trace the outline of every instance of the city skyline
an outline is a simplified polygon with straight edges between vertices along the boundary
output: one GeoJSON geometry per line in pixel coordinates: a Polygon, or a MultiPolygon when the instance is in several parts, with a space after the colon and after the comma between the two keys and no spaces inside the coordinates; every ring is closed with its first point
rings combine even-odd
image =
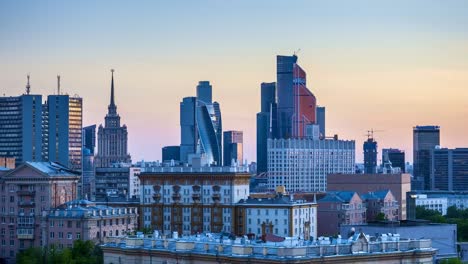
{"type": "MultiPolygon", "coordinates": [[[[450,148],[468,146],[468,140],[464,132],[468,127],[467,85],[468,55],[468,18],[464,16],[467,6],[460,1],[451,1],[444,4],[433,1],[416,1],[402,5],[370,4],[366,1],[351,4],[342,2],[338,10],[324,3],[304,4],[304,8],[299,9],[284,3],[249,2],[241,1],[220,6],[211,1],[196,3],[157,4],[147,2],[129,6],[117,1],[112,6],[107,3],[79,4],[47,2],[43,4],[32,3],[2,4],[0,11],[1,34],[6,38],[0,45],[2,95],[15,96],[24,93],[27,73],[31,72],[31,94],[54,94],[56,89],[56,73],[62,76],[62,91],[71,95],[79,94],[83,99],[83,126],[102,123],[108,104],[108,69],[116,68],[116,99],[119,105],[119,110],[131,132],[129,136],[129,151],[135,160],[160,160],[162,146],[180,144],[179,125],[179,103],[185,96],[195,96],[194,89],[199,81],[208,80],[214,86],[217,100],[223,104],[223,130],[244,130],[244,157],[250,161],[255,161],[256,113],[260,111],[260,83],[275,81],[276,55],[291,55],[300,48],[299,63],[308,74],[308,88],[318,97],[317,104],[327,106],[327,135],[339,134],[339,139],[355,139],[359,146],[366,139],[365,132],[372,128],[385,131],[376,133],[375,138],[379,143],[379,160],[382,148],[397,148],[405,150],[408,161],[412,161],[412,128],[417,125],[439,125],[441,129],[441,146],[450,148]],[[182,22],[176,25],[162,22],[174,19],[163,13],[173,14],[177,10],[182,22]],[[293,13],[291,21],[274,20],[282,12],[293,13]],[[129,13],[142,15],[125,23],[117,19],[129,13]],[[358,8],[360,12],[341,14],[348,8],[358,8]],[[236,20],[236,15],[242,15],[246,18],[244,22],[236,20]],[[184,32],[179,37],[173,32],[184,32]]],[[[362,151],[356,150],[357,163],[362,161],[362,151]]]]}

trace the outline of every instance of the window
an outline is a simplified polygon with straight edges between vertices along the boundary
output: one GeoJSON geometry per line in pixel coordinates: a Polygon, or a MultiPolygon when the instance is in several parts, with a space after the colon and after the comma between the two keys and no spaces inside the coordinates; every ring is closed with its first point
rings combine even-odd
{"type": "Polygon", "coordinates": [[[50,227],[54,227],[54,221],[52,221],[54,220],[50,221],[50,227]]]}
{"type": "Polygon", "coordinates": [[[54,232],[50,232],[50,238],[54,238],[55,236],[54,232]]]}
{"type": "Polygon", "coordinates": [[[67,221],[67,226],[68,228],[72,228],[72,221],[67,221]]]}
{"type": "Polygon", "coordinates": [[[63,232],[58,232],[58,238],[63,238],[63,232]]]}
{"type": "Polygon", "coordinates": [[[67,239],[72,239],[73,237],[71,232],[68,232],[67,235],[67,239]]]}
{"type": "Polygon", "coordinates": [[[78,221],[76,223],[76,228],[81,228],[81,223],[82,222],[78,221]]]}
{"type": "Polygon", "coordinates": [[[76,239],[81,239],[81,234],[82,233],[78,232],[76,234],[76,239]]]}
{"type": "Polygon", "coordinates": [[[14,200],[14,196],[10,196],[10,202],[12,202],[13,203],[15,199],[14,200]]]}

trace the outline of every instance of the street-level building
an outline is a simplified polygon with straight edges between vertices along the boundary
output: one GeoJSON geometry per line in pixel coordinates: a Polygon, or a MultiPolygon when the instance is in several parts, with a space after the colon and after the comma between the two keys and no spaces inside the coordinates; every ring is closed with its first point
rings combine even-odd
{"type": "Polygon", "coordinates": [[[293,195],[285,195],[279,193],[273,198],[254,198],[242,199],[236,205],[236,209],[237,235],[251,234],[255,234],[259,237],[267,234],[271,234],[282,237],[301,237],[306,239],[317,238],[317,203],[294,199],[293,195]]]}
{"type": "Polygon", "coordinates": [[[247,199],[249,194],[249,186],[250,174],[245,171],[239,172],[229,167],[202,167],[197,169],[189,167],[156,167],[147,169],[139,175],[141,188],[140,198],[141,204],[140,225],[167,234],[176,231],[180,234],[193,234],[205,232],[235,232],[235,220],[234,216],[235,206],[241,199],[247,199]]]}
{"type": "Polygon", "coordinates": [[[366,215],[367,219],[367,222],[376,221],[378,214],[383,214],[385,220],[392,220],[390,221],[398,220],[399,214],[399,208],[398,203],[390,190],[381,190],[383,191],[370,192],[361,196],[361,197],[364,202],[367,211],[366,215]]]}
{"type": "Polygon", "coordinates": [[[56,208],[50,210],[42,220],[42,236],[46,245],[56,244],[59,249],[66,248],[71,248],[74,240],[90,240],[96,243],[101,243],[106,236],[123,236],[131,233],[137,228],[137,208],[112,207],[96,204],[87,200],[74,200],[63,204],[56,208]]]}
{"type": "Polygon", "coordinates": [[[0,194],[1,200],[0,207],[0,234],[1,240],[0,255],[0,259],[8,263],[14,263],[16,254],[21,250],[33,247],[39,247],[45,245],[44,238],[42,234],[41,225],[42,214],[47,212],[51,209],[77,198],[77,186],[79,178],[79,173],[71,170],[57,163],[47,162],[26,162],[19,166],[15,169],[2,173],[0,177],[0,194]]]}

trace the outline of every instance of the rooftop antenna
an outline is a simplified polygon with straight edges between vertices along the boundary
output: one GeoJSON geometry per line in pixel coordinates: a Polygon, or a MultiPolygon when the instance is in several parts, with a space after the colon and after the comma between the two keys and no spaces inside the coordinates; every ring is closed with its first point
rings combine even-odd
{"type": "Polygon", "coordinates": [[[300,47],[298,50],[294,51],[294,55],[296,56],[301,50],[300,47]]]}
{"type": "Polygon", "coordinates": [[[27,81],[26,90],[26,94],[28,94],[29,96],[30,92],[30,76],[31,75],[27,74],[27,81]]]}
{"type": "Polygon", "coordinates": [[[57,75],[57,92],[59,96],[60,94],[60,75],[57,75]]]}

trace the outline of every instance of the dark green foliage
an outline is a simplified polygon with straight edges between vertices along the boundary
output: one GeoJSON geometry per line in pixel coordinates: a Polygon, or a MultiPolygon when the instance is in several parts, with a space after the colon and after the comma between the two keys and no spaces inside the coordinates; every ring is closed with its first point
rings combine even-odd
{"type": "Polygon", "coordinates": [[[30,248],[17,254],[17,263],[20,264],[81,264],[99,264],[103,263],[103,257],[101,249],[91,241],[86,241],[78,240],[73,243],[73,248],[60,250],[54,244],[46,248],[30,248]]]}
{"type": "Polygon", "coordinates": [[[434,223],[442,223],[457,224],[457,241],[468,241],[468,209],[458,209],[454,206],[447,207],[447,213],[444,217],[438,211],[425,209],[424,207],[418,206],[416,209],[416,219],[425,219],[430,221],[434,223]]]}
{"type": "Polygon", "coordinates": [[[442,264],[462,264],[462,261],[460,259],[456,258],[451,258],[449,259],[445,259],[440,261],[439,263],[442,264]]]}
{"type": "Polygon", "coordinates": [[[375,220],[378,221],[382,221],[386,220],[386,217],[384,213],[381,212],[377,214],[375,220]]]}

